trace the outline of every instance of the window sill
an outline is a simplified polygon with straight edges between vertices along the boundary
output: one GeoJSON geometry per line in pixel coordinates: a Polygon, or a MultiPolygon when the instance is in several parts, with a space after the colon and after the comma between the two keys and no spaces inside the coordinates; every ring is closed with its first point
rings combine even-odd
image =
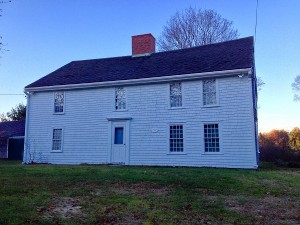
{"type": "Polygon", "coordinates": [[[201,109],[202,108],[216,108],[221,106],[218,104],[216,105],[202,105],[201,109]]]}
{"type": "Polygon", "coordinates": [[[112,112],[127,112],[129,110],[127,109],[124,109],[120,110],[115,110],[112,112]]]}
{"type": "Polygon", "coordinates": [[[59,112],[61,113],[53,113],[53,115],[64,115],[66,113],[63,112],[59,112]]]}
{"type": "Polygon", "coordinates": [[[168,153],[165,155],[187,155],[187,153],[181,152],[183,153],[179,152],[174,152],[176,153],[168,153]]]}
{"type": "Polygon", "coordinates": [[[203,152],[205,153],[201,153],[201,155],[224,155],[224,153],[222,152],[203,152]]]}
{"type": "Polygon", "coordinates": [[[172,107],[168,108],[168,110],[174,110],[187,109],[184,107],[172,107]]]}
{"type": "Polygon", "coordinates": [[[51,153],[62,153],[64,151],[60,150],[52,150],[51,153]]]}

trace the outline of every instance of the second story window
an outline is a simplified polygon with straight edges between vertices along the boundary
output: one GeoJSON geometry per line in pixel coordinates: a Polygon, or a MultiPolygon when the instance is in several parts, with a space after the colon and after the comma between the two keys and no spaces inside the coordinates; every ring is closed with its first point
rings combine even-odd
{"type": "Polygon", "coordinates": [[[203,105],[205,106],[212,105],[216,105],[217,103],[217,94],[216,85],[216,81],[215,79],[211,79],[209,80],[203,80],[203,105]]]}
{"type": "Polygon", "coordinates": [[[54,113],[63,113],[64,111],[64,92],[55,92],[54,95],[54,113]]]}
{"type": "Polygon", "coordinates": [[[170,105],[171,109],[173,107],[182,107],[182,94],[181,83],[177,82],[178,83],[174,83],[170,84],[170,105]]]}
{"type": "Polygon", "coordinates": [[[124,87],[119,87],[115,89],[115,109],[118,110],[125,110],[126,108],[126,92],[124,87]]]}

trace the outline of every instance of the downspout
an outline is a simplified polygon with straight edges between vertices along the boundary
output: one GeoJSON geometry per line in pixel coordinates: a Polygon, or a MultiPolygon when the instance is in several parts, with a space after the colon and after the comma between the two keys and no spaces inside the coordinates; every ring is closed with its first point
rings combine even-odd
{"type": "Polygon", "coordinates": [[[28,157],[28,150],[29,152],[28,147],[29,142],[28,139],[29,139],[28,137],[29,119],[30,100],[30,97],[32,93],[25,91],[24,92],[26,95],[27,101],[26,112],[25,129],[24,147],[23,164],[28,164],[30,163],[28,157]]]}
{"type": "Polygon", "coordinates": [[[253,65],[252,88],[252,94],[253,106],[254,124],[255,134],[254,132],[255,138],[255,143],[256,157],[256,161],[258,167],[259,165],[259,152],[258,129],[258,122],[257,105],[257,98],[258,94],[257,89],[257,81],[255,68],[253,65]]]}

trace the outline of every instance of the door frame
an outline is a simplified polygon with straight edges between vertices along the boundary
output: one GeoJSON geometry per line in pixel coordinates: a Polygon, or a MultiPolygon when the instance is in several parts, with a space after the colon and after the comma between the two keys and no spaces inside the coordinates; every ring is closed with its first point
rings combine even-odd
{"type": "Polygon", "coordinates": [[[115,125],[113,124],[118,123],[123,123],[124,125],[125,131],[124,129],[125,141],[125,165],[129,165],[130,163],[130,123],[131,119],[130,117],[126,118],[128,117],[124,118],[107,118],[108,120],[108,146],[107,159],[107,163],[111,164],[112,163],[112,155],[113,147],[114,139],[113,141],[114,136],[113,134],[115,125]]]}

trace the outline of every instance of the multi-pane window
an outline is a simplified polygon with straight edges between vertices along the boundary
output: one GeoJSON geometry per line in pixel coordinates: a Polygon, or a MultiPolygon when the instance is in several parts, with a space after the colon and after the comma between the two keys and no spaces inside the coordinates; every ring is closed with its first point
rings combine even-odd
{"type": "Polygon", "coordinates": [[[218,152],[220,151],[219,134],[219,125],[217,124],[204,124],[204,136],[205,148],[205,152],[218,152]]]}
{"type": "Polygon", "coordinates": [[[183,152],[183,125],[170,125],[170,140],[169,138],[170,144],[170,152],[183,152]]]}
{"type": "Polygon", "coordinates": [[[52,150],[55,151],[61,151],[62,149],[62,129],[53,129],[52,144],[52,150]]]}
{"type": "Polygon", "coordinates": [[[216,80],[214,79],[210,79],[208,80],[203,80],[203,105],[213,105],[217,104],[217,97],[216,84],[216,80]]]}
{"type": "Polygon", "coordinates": [[[181,83],[177,82],[178,83],[174,83],[170,84],[170,106],[173,107],[181,107],[182,105],[182,94],[181,83]]]}
{"type": "Polygon", "coordinates": [[[54,95],[54,113],[63,113],[64,111],[64,92],[55,92],[54,95]]]}
{"type": "Polygon", "coordinates": [[[115,89],[115,109],[117,110],[121,110],[126,109],[126,92],[124,87],[119,87],[115,89]]]}

